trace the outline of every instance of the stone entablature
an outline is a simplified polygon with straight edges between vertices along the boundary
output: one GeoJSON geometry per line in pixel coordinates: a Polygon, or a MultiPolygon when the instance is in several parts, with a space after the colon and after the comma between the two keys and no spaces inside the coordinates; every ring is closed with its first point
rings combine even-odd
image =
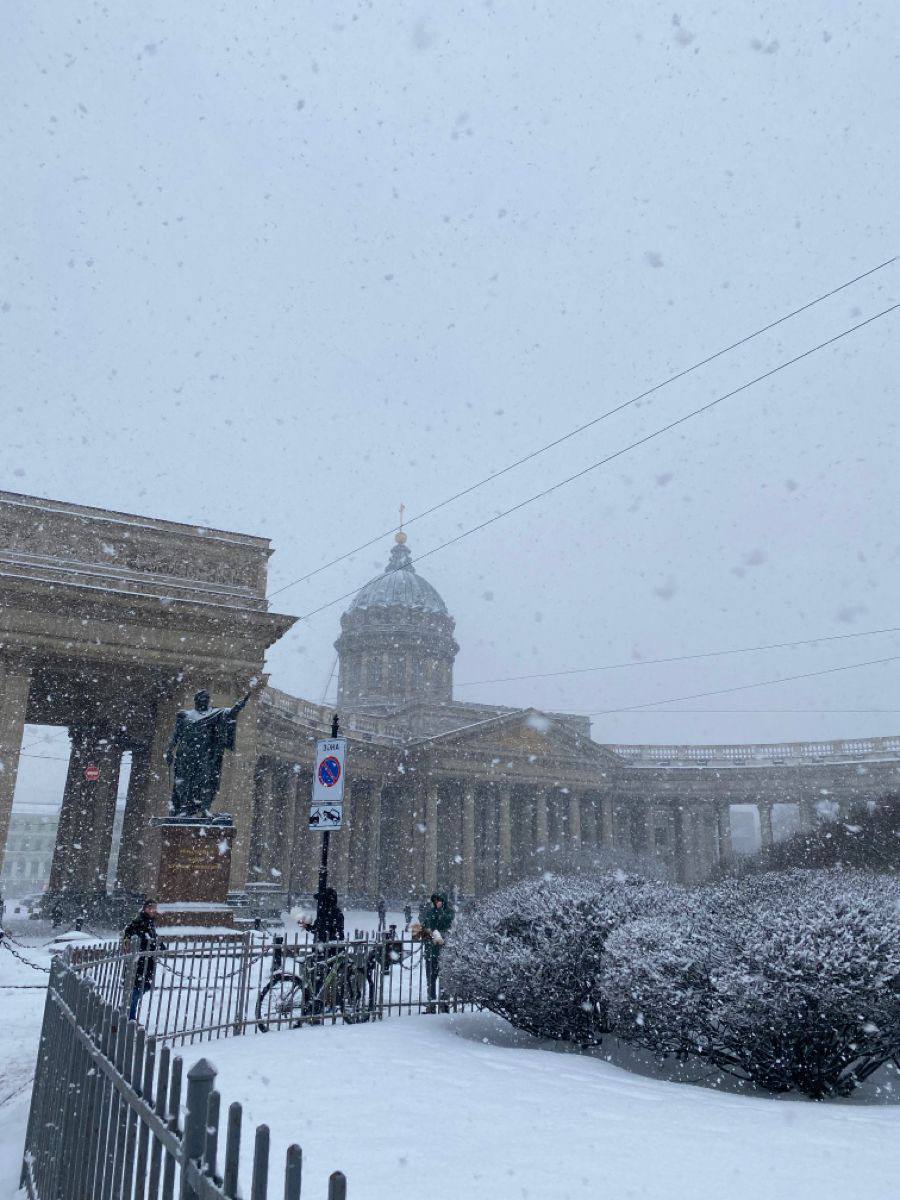
{"type": "Polygon", "coordinates": [[[0,574],[44,584],[65,584],[107,592],[114,591],[264,610],[267,561],[271,551],[269,539],[136,516],[0,491],[0,574]]]}

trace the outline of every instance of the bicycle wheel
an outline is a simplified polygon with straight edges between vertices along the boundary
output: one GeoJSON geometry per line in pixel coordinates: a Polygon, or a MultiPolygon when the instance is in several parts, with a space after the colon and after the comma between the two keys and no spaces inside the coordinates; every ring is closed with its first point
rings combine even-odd
{"type": "MultiPolygon", "coordinates": [[[[268,1032],[270,1023],[275,1023],[278,1027],[294,1012],[301,1014],[308,1009],[309,1000],[304,979],[295,975],[278,974],[273,976],[259,992],[256,1005],[256,1022],[259,1032],[268,1032]]],[[[302,1022],[298,1019],[289,1022],[292,1028],[298,1027],[302,1022]]]]}

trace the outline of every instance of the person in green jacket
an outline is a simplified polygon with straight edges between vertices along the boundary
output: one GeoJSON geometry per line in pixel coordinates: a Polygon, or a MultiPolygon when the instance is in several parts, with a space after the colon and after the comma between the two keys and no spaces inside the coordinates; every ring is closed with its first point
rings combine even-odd
{"type": "Polygon", "coordinates": [[[439,893],[433,893],[429,902],[420,912],[420,925],[431,935],[422,942],[425,962],[429,1004],[428,1011],[434,1011],[437,994],[437,985],[440,969],[441,954],[445,938],[453,923],[454,911],[448,904],[446,895],[439,893]]]}

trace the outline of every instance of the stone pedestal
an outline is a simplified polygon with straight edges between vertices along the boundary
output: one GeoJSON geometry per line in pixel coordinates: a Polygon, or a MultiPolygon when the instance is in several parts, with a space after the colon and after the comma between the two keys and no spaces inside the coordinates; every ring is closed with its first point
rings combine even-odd
{"type": "Polygon", "coordinates": [[[160,927],[185,926],[208,928],[233,928],[233,911],[227,903],[231,866],[231,848],[235,824],[229,816],[210,818],[171,817],[151,819],[150,824],[159,830],[161,845],[160,858],[155,895],[159,908],[157,923],[160,927]]]}

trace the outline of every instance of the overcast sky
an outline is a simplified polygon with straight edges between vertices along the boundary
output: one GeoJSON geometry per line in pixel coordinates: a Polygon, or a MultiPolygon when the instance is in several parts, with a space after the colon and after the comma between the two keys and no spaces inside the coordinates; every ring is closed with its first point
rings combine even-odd
{"type": "MultiPolygon", "coordinates": [[[[0,54],[2,125],[0,323],[3,436],[2,488],[271,537],[271,588],[279,587],[395,523],[401,500],[413,514],[898,252],[900,8],[830,2],[710,4],[536,3],[125,3],[9,5],[0,54]]],[[[457,621],[459,683],[898,625],[898,312],[422,563],[457,621]]],[[[421,553],[900,299],[898,264],[408,529],[413,553],[421,553]]],[[[900,661],[651,710],[594,717],[599,741],[761,741],[897,733],[900,719],[900,710],[900,661]]],[[[900,635],[878,635],[801,649],[459,689],[459,697],[590,713],[900,654],[900,635]]],[[[341,604],[296,625],[269,658],[273,684],[319,701],[330,675],[341,604]]],[[[300,615],[362,584],[386,563],[391,539],[277,597],[274,608],[300,615]]]]}

